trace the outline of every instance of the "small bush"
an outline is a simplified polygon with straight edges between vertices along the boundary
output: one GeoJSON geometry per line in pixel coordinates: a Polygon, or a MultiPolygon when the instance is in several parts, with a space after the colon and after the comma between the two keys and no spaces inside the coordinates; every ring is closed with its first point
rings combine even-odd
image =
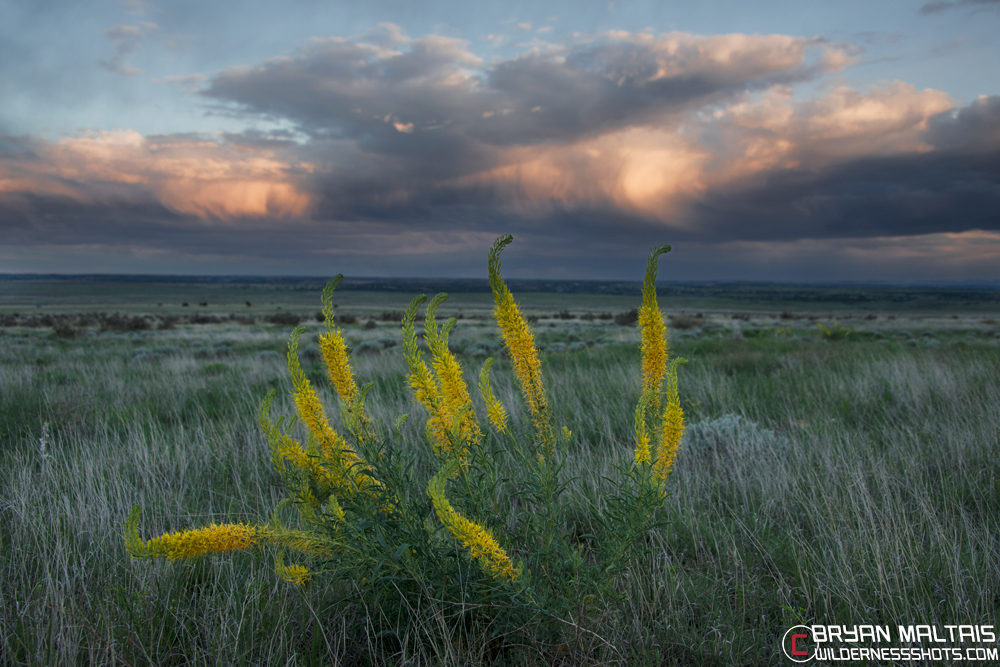
{"type": "Polygon", "coordinates": [[[639,310],[634,308],[632,309],[618,314],[614,316],[614,321],[621,326],[631,326],[637,323],[639,319],[639,310]]]}
{"type": "Polygon", "coordinates": [[[76,338],[82,333],[80,329],[65,321],[58,321],[53,326],[53,332],[55,336],[59,338],[70,339],[76,338]]]}
{"type": "Polygon", "coordinates": [[[211,324],[218,324],[224,321],[215,315],[205,315],[198,313],[187,318],[190,324],[202,325],[211,324]]]}
{"type": "Polygon", "coordinates": [[[284,326],[297,326],[303,319],[300,315],[293,313],[284,311],[275,313],[264,318],[265,321],[274,324],[284,326]]]}
{"type": "Polygon", "coordinates": [[[111,315],[103,314],[99,317],[99,324],[101,332],[110,331],[124,331],[122,332],[149,330],[152,328],[150,322],[144,318],[139,316],[128,317],[116,313],[111,315]]]}
{"type": "Polygon", "coordinates": [[[788,450],[791,446],[790,440],[768,429],[761,428],[754,422],[736,414],[728,414],[716,419],[699,422],[688,426],[684,435],[684,445],[686,456],[696,459],[700,457],[720,457],[728,461],[733,459],[746,460],[760,456],[762,450],[769,449],[779,452],[788,450]]]}
{"type": "Polygon", "coordinates": [[[703,318],[684,315],[671,317],[669,321],[671,327],[678,330],[687,330],[702,326],[705,322],[703,318]]]}
{"type": "MultiPolygon", "coordinates": [[[[125,525],[125,547],[134,558],[186,558],[263,547],[275,550],[275,574],[293,585],[304,585],[313,577],[336,577],[362,606],[380,610],[367,620],[376,637],[389,636],[429,644],[453,636],[449,624],[480,629],[499,648],[540,644],[560,646],[579,640],[581,627],[596,637],[608,612],[604,605],[621,597],[624,570],[636,560],[635,546],[662,517],[667,481],[683,436],[684,422],[677,387],[678,358],[668,363],[663,317],[656,304],[655,283],[658,257],[670,247],[656,247],[649,255],[643,287],[641,393],[634,414],[635,449],[629,461],[620,461],[612,494],[593,506],[585,540],[580,535],[575,509],[563,499],[572,482],[564,471],[573,434],[555,425],[534,336],[500,273],[500,253],[512,237],[499,238],[489,254],[489,275],[498,323],[527,417],[524,424],[511,423],[505,406],[494,396],[489,376],[494,359],[484,361],[477,381],[486,420],[478,419],[460,363],[449,350],[448,338],[456,318],[439,325],[435,313],[448,297],[440,293],[426,305],[422,346],[414,322],[427,297],[415,298],[402,319],[403,354],[409,371],[408,383],[423,415],[426,443],[403,442],[399,421],[394,425],[376,423],[365,401],[371,386],[358,387],[342,333],[333,325],[332,296],[343,276],[336,276],[322,293],[327,330],[318,338],[333,390],[340,399],[340,430],[335,430],[299,361],[299,341],[305,327],[296,327],[288,344],[288,365],[293,387],[292,398],[306,437],[300,439],[285,419],[271,420],[272,390],[260,407],[257,420],[270,445],[272,464],[288,493],[267,525],[224,524],[171,533],[145,541],[139,537],[139,507],[134,505],[125,525]],[[438,627],[411,611],[446,608],[463,610],[438,627]],[[425,443],[434,466],[429,479],[416,471],[414,449],[425,443]],[[523,478],[499,480],[497,462],[508,460],[524,471],[523,478]]],[[[361,344],[385,349],[397,345],[393,337],[361,344]]],[[[224,364],[210,364],[204,372],[224,372],[224,364]]]]}

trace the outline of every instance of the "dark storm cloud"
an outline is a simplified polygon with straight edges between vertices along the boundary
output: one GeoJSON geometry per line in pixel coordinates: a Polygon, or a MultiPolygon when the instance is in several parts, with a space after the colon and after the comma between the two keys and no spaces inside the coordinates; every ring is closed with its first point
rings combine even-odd
{"type": "Polygon", "coordinates": [[[704,37],[678,33],[663,35],[612,33],[533,50],[516,58],[486,64],[467,50],[464,41],[434,35],[411,40],[390,24],[363,39],[320,39],[291,57],[276,58],[255,67],[232,68],[217,75],[202,93],[234,112],[290,122],[311,138],[311,145],[302,149],[310,161],[322,165],[307,185],[316,199],[314,214],[322,218],[425,217],[436,207],[464,205],[502,206],[511,188],[457,180],[519,161],[511,149],[565,145],[638,126],[670,126],[684,114],[756,90],[807,79],[840,67],[848,60],[844,52],[820,41],[782,36],[731,35],[704,37]]]}
{"type": "Polygon", "coordinates": [[[923,139],[935,149],[915,154],[874,157],[860,156],[821,170],[785,169],[757,174],[751,181],[732,188],[718,188],[690,207],[698,240],[785,240],[809,238],[854,238],[959,233],[969,230],[1000,231],[1000,97],[983,97],[956,113],[946,113],[933,117],[923,139]]]}
{"type": "Polygon", "coordinates": [[[926,136],[928,142],[939,150],[973,154],[986,153],[996,153],[1000,148],[1000,96],[982,96],[968,106],[953,114],[944,114],[932,120],[926,136]]]}
{"type": "Polygon", "coordinates": [[[321,40],[292,57],[276,58],[257,67],[228,69],[214,78],[202,94],[221,102],[235,105],[247,112],[288,120],[314,136],[352,137],[368,150],[400,155],[424,155],[425,146],[416,143],[427,133],[432,145],[449,141],[457,145],[480,143],[499,147],[569,141],[638,124],[663,121],[665,116],[712,103],[752,90],[807,79],[842,66],[847,60],[842,52],[819,41],[779,36],[735,35],[704,37],[676,33],[660,36],[612,33],[596,39],[546,47],[515,58],[487,65],[466,50],[465,41],[433,36],[410,40],[396,32],[383,45],[340,38],[321,40]]]}
{"type": "Polygon", "coordinates": [[[833,61],[808,62],[808,48],[821,46],[821,42],[764,37],[728,36],[698,40],[682,35],[654,40],[603,40],[553,53],[534,53],[493,66],[486,76],[487,85],[502,96],[504,107],[514,113],[500,116],[495,122],[478,122],[476,136],[485,141],[501,145],[572,141],[586,136],[649,123],[662,124],[667,117],[697,107],[705,107],[746,92],[805,80],[836,67],[833,61]]]}
{"type": "Polygon", "coordinates": [[[771,174],[753,187],[731,191],[719,190],[692,206],[692,217],[696,225],[697,240],[787,240],[807,238],[855,238],[963,232],[972,229],[1000,231],[1000,151],[988,155],[936,154],[902,158],[881,158],[853,161],[819,173],[801,172],[771,174]]]}

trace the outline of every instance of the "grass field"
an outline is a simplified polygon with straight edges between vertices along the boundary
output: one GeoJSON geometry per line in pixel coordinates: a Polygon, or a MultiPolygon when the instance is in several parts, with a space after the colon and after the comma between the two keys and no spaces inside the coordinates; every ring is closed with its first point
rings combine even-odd
{"type": "MultiPolygon", "coordinates": [[[[253,417],[264,394],[278,388],[277,413],[291,414],[284,347],[295,319],[309,327],[301,348],[303,365],[316,386],[326,387],[315,340],[318,292],[264,287],[250,289],[168,285],[117,294],[109,287],[60,291],[36,285],[5,293],[0,311],[0,655],[10,664],[303,664],[545,664],[788,665],[778,648],[785,629],[796,624],[996,624],[1000,603],[1000,315],[991,303],[854,306],[784,298],[739,302],[686,297],[682,308],[660,296],[670,327],[671,353],[689,358],[679,377],[688,430],[669,486],[665,525],[647,536],[614,597],[587,601],[552,623],[557,642],[532,641],[514,628],[501,629],[506,650],[496,654],[496,628],[473,630],[453,622],[459,612],[442,606],[413,611],[425,640],[398,636],[378,622],[386,611],[353,603],[348,586],[317,578],[303,590],[280,581],[266,552],[172,563],[130,561],[120,533],[131,505],[142,504],[145,535],[217,521],[266,522],[283,492],[253,417]]],[[[581,525],[611,490],[605,476],[632,456],[632,413],[638,396],[638,328],[621,314],[639,303],[632,295],[517,294],[533,321],[558,422],[573,430],[567,502],[578,508],[581,525]]],[[[346,291],[337,302],[359,379],[376,383],[368,403],[385,423],[410,412],[403,436],[424,452],[418,408],[408,395],[397,320],[411,294],[346,291]]],[[[473,385],[484,358],[501,352],[487,294],[455,294],[440,314],[463,316],[450,337],[473,385]]],[[[494,373],[499,397],[508,406],[519,405],[509,368],[501,357],[494,373]]],[[[418,453],[414,474],[425,484],[432,471],[429,457],[418,453]]]]}

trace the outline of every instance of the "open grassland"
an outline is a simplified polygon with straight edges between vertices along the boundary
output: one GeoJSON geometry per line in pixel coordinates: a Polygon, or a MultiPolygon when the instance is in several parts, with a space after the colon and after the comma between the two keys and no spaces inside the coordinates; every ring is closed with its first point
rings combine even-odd
{"type": "MultiPolygon", "coordinates": [[[[159,294],[115,307],[106,300],[4,305],[0,350],[0,655],[12,664],[550,664],[749,665],[786,664],[778,646],[785,629],[796,624],[996,624],[1000,607],[1000,345],[996,309],[822,310],[815,304],[686,305],[683,314],[661,296],[671,327],[671,353],[689,358],[679,380],[689,428],[669,486],[665,523],[642,543],[615,597],[571,601],[541,638],[515,626],[470,624],[464,609],[436,603],[431,593],[424,608],[402,610],[354,604],[348,585],[316,578],[303,590],[277,579],[269,553],[154,563],[129,561],[121,537],[125,515],[135,502],[144,507],[143,529],[148,535],[215,521],[265,523],[283,492],[253,417],[264,394],[277,388],[276,412],[291,415],[284,355],[293,320],[309,327],[300,349],[303,366],[317,388],[327,385],[315,343],[317,299],[264,308],[259,295],[213,308],[209,299],[174,288],[170,311],[157,312],[159,294]]],[[[639,305],[637,297],[540,294],[522,299],[538,336],[556,420],[574,432],[567,472],[573,532],[583,539],[596,528],[591,512],[601,510],[612,470],[632,458],[632,414],[638,394],[638,331],[626,310],[639,305]]],[[[433,469],[407,385],[397,320],[408,295],[346,292],[339,309],[359,380],[375,382],[368,405],[384,424],[411,413],[400,437],[411,446],[421,489],[433,469]]],[[[440,314],[463,315],[450,338],[472,385],[485,357],[496,356],[495,389],[516,422],[524,420],[485,294],[455,295],[440,314]]],[[[330,415],[338,412],[330,395],[321,391],[330,415]]]]}

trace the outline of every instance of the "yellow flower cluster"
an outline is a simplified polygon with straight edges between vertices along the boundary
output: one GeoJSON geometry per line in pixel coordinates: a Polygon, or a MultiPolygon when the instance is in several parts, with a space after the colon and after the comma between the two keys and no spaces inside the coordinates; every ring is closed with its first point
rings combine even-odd
{"type": "Polygon", "coordinates": [[[279,577],[285,581],[297,585],[303,585],[309,581],[310,573],[306,567],[298,564],[288,566],[282,565],[276,567],[276,571],[279,577]]]}
{"type": "Polygon", "coordinates": [[[489,380],[489,372],[495,360],[491,357],[486,359],[479,376],[479,387],[480,393],[486,405],[488,419],[500,432],[507,433],[507,416],[505,408],[494,395],[489,380]]]}
{"type": "Polygon", "coordinates": [[[261,544],[270,538],[271,532],[265,527],[241,524],[213,524],[208,527],[170,533],[152,539],[145,543],[146,552],[151,556],[166,557],[172,560],[202,556],[208,554],[245,550],[261,544]]]}
{"type": "Polygon", "coordinates": [[[347,355],[347,346],[339,329],[319,335],[320,348],[328,370],[328,376],[343,401],[351,403],[356,400],[358,390],[347,355]]]}
{"type": "Polygon", "coordinates": [[[636,445],[634,458],[636,465],[649,464],[651,455],[650,448],[650,437],[647,428],[645,416],[649,399],[649,393],[643,392],[637,405],[635,413],[635,417],[636,445]]]}
{"type": "Polygon", "coordinates": [[[639,312],[639,324],[641,328],[642,374],[642,393],[649,393],[650,397],[647,409],[658,413],[660,405],[660,395],[668,353],[666,338],[666,326],[662,315],[658,308],[654,295],[652,305],[644,302],[639,312]]]}
{"type": "Polygon", "coordinates": [[[438,294],[428,305],[425,315],[425,338],[432,354],[433,375],[428,368],[419,349],[414,324],[418,308],[427,298],[423,296],[414,299],[406,313],[403,325],[404,352],[410,371],[409,382],[416,398],[430,413],[427,430],[436,454],[444,458],[455,456],[462,457],[468,445],[480,441],[482,434],[462,372],[461,366],[448,348],[448,335],[456,320],[452,317],[439,332],[435,317],[437,308],[447,299],[447,294],[438,294]]]}
{"type": "Polygon", "coordinates": [[[333,292],[343,279],[342,274],[338,274],[325,287],[322,295],[324,319],[327,331],[318,337],[320,348],[330,381],[340,397],[345,426],[360,439],[367,437],[370,421],[360,400],[360,395],[349,360],[347,344],[342,334],[335,326],[335,317],[332,300],[333,292]]]}
{"type": "Polygon", "coordinates": [[[671,362],[667,370],[667,404],[662,417],[660,437],[657,460],[654,466],[655,476],[663,487],[679,450],[684,428],[684,418],[683,411],[680,406],[677,384],[677,364],[687,364],[686,360],[681,357],[671,362]]]}
{"type": "Polygon", "coordinates": [[[438,294],[428,306],[425,315],[425,336],[432,353],[434,370],[441,386],[442,410],[442,418],[448,421],[448,426],[456,425],[461,442],[466,443],[478,442],[483,436],[474,412],[470,396],[462,372],[462,368],[448,347],[448,335],[456,320],[452,317],[439,333],[435,318],[437,307],[447,299],[447,294],[438,294]]]}
{"type": "Polygon", "coordinates": [[[508,235],[497,239],[489,252],[489,279],[495,302],[494,315],[501,330],[503,340],[509,352],[516,376],[521,387],[523,397],[531,413],[533,422],[541,441],[545,445],[546,453],[550,454],[554,439],[549,410],[544,390],[540,360],[531,330],[503,280],[501,273],[500,254],[504,247],[512,241],[512,237],[508,235]]]}
{"type": "Polygon", "coordinates": [[[458,459],[452,459],[433,477],[428,486],[428,494],[432,501],[436,514],[442,523],[461,544],[470,550],[470,554],[495,578],[513,580],[519,577],[520,569],[514,567],[509,557],[488,529],[464,517],[454,510],[445,495],[445,486],[448,479],[458,470],[458,459]]]}
{"type": "Polygon", "coordinates": [[[358,489],[365,489],[373,484],[373,477],[364,473],[364,465],[361,459],[340,434],[333,430],[325,414],[323,407],[310,382],[301,369],[297,353],[299,336],[304,332],[304,327],[298,327],[293,333],[289,342],[288,367],[294,389],[293,396],[299,416],[308,429],[319,448],[323,464],[331,469],[333,483],[338,493],[353,493],[358,489]]]}

